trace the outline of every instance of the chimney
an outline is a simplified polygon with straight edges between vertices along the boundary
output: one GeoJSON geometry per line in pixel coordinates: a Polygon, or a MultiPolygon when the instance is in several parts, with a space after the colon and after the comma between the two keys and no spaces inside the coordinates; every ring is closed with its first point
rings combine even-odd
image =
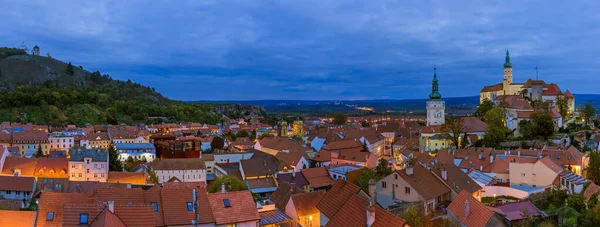
{"type": "Polygon", "coordinates": [[[518,150],[518,151],[518,155],[520,158],[521,154],[520,150],[518,150]]]}
{"type": "Polygon", "coordinates": [[[296,171],[292,171],[292,178],[295,178],[296,176],[296,171]]]}
{"type": "Polygon", "coordinates": [[[114,213],[114,201],[108,201],[108,208],[110,212],[114,213]]]}
{"type": "Polygon", "coordinates": [[[371,203],[376,203],[376,184],[377,184],[375,180],[374,179],[370,179],[368,183],[368,187],[369,193],[371,199],[371,203]]]}
{"type": "Polygon", "coordinates": [[[494,161],[495,156],[494,155],[490,155],[490,163],[493,163],[494,161]]]}
{"type": "Polygon", "coordinates": [[[412,175],[413,173],[413,167],[411,166],[407,166],[405,170],[407,175],[412,175]]]}
{"type": "Polygon", "coordinates": [[[366,226],[369,227],[373,226],[373,225],[375,221],[375,206],[371,203],[370,203],[367,209],[366,216],[367,214],[367,221],[366,226]]]}
{"type": "Polygon", "coordinates": [[[224,183],[222,183],[221,188],[221,193],[225,193],[226,192],[224,183]]]}
{"type": "Polygon", "coordinates": [[[465,219],[467,219],[470,213],[470,205],[468,200],[466,200],[465,203],[465,219]]]}
{"type": "Polygon", "coordinates": [[[441,172],[441,175],[444,180],[447,180],[447,171],[445,167],[444,167],[441,172]]]}
{"type": "Polygon", "coordinates": [[[483,170],[483,166],[480,165],[480,166],[479,170],[482,171],[483,170]]]}
{"type": "Polygon", "coordinates": [[[483,155],[484,154],[480,153],[479,152],[478,157],[479,160],[483,159],[483,155]]]}

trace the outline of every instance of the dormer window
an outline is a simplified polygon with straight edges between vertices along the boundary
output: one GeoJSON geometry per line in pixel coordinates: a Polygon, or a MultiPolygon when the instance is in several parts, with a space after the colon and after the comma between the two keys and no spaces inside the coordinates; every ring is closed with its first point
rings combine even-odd
{"type": "Polygon", "coordinates": [[[195,209],[193,209],[193,205],[192,202],[187,202],[187,209],[190,213],[191,212],[195,209]]]}
{"type": "Polygon", "coordinates": [[[47,215],[47,219],[45,220],[49,221],[52,221],[54,218],[54,212],[48,212],[47,215]]]}
{"type": "Polygon", "coordinates": [[[80,213],[79,224],[82,225],[87,225],[88,223],[88,213],[80,213]]]}

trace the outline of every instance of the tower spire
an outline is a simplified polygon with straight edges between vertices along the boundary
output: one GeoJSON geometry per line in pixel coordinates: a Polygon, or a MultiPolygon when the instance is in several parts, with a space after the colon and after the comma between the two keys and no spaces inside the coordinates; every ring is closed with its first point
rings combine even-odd
{"type": "Polygon", "coordinates": [[[512,65],[510,61],[510,58],[508,49],[507,48],[506,54],[504,66],[504,68],[512,68],[512,65]]]}
{"type": "Polygon", "coordinates": [[[438,81],[436,73],[437,69],[436,65],[434,65],[434,77],[432,83],[432,93],[429,95],[430,99],[441,99],[441,95],[439,92],[438,81]]]}

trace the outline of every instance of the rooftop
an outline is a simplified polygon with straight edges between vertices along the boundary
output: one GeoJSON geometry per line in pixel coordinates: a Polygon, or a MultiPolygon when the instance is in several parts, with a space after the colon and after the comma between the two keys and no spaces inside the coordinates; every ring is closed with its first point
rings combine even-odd
{"type": "Polygon", "coordinates": [[[108,159],[108,151],[103,149],[85,149],[79,150],[73,149],[71,152],[70,156],[69,161],[84,161],[84,158],[92,158],[93,163],[94,162],[106,162],[108,159]]]}

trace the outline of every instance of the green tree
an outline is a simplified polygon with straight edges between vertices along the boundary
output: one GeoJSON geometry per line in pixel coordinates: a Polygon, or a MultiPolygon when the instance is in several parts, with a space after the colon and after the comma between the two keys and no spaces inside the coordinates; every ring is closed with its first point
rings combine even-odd
{"type": "Polygon", "coordinates": [[[520,214],[522,218],[520,222],[519,223],[520,226],[525,227],[531,227],[533,223],[532,216],[527,208],[523,208],[520,213],[520,214]]]}
{"type": "Polygon", "coordinates": [[[369,180],[374,179],[376,179],[376,175],[374,171],[369,168],[362,168],[360,171],[358,178],[356,178],[355,182],[351,182],[360,187],[364,192],[368,192],[369,191],[368,189],[369,183],[368,185],[369,180]]]}
{"type": "Polygon", "coordinates": [[[589,164],[588,164],[586,177],[591,181],[596,184],[600,184],[600,153],[598,152],[589,152],[589,164]]]}
{"type": "Polygon", "coordinates": [[[74,70],[72,65],[70,61],[67,66],[65,71],[66,71],[67,74],[72,76],[73,74],[74,76],[74,70]]]}
{"type": "Polygon", "coordinates": [[[533,128],[531,121],[525,120],[523,120],[518,123],[518,130],[521,136],[525,139],[530,139],[532,138],[533,130],[532,132],[533,128]]]}
{"type": "Polygon", "coordinates": [[[536,111],[531,115],[533,125],[532,129],[533,135],[547,139],[554,133],[554,125],[553,120],[551,116],[548,112],[542,111],[536,111]]]}
{"type": "Polygon", "coordinates": [[[586,122],[587,123],[591,122],[592,119],[595,115],[596,111],[591,101],[588,101],[585,106],[583,110],[586,122]]]}
{"type": "Polygon", "coordinates": [[[345,114],[341,113],[335,113],[337,114],[333,114],[333,119],[332,123],[338,125],[342,125],[346,123],[348,118],[345,114]]]}
{"type": "Polygon", "coordinates": [[[595,192],[595,194],[592,194],[589,199],[587,203],[588,205],[588,207],[595,207],[597,205],[598,201],[598,196],[595,192]]]}
{"type": "Polygon", "coordinates": [[[499,107],[495,107],[486,112],[485,117],[485,121],[488,125],[488,127],[495,127],[499,128],[500,127],[504,127],[505,115],[503,109],[499,107]]]}
{"type": "Polygon", "coordinates": [[[556,105],[561,116],[563,116],[563,119],[566,120],[569,118],[568,113],[568,100],[564,97],[562,96],[558,96],[556,103],[556,105]]]}
{"type": "Polygon", "coordinates": [[[147,173],[149,177],[149,181],[155,184],[158,184],[159,180],[159,179],[156,173],[153,169],[149,168],[147,168],[147,173]]]}
{"type": "Polygon", "coordinates": [[[440,130],[450,138],[450,140],[457,150],[459,148],[461,144],[459,142],[461,134],[465,133],[466,129],[467,128],[463,125],[462,120],[460,117],[448,116],[445,123],[440,130]]]}
{"type": "Polygon", "coordinates": [[[407,224],[411,226],[412,227],[431,227],[435,226],[433,222],[431,220],[432,216],[425,213],[423,207],[421,206],[415,205],[411,205],[406,211],[399,215],[401,217],[406,220],[407,224]]]}
{"type": "Polygon", "coordinates": [[[561,226],[577,226],[577,222],[576,218],[581,214],[576,211],[576,210],[568,206],[561,206],[559,207],[554,209],[548,210],[547,214],[551,215],[555,215],[558,216],[558,221],[561,226]],[[575,222],[573,225],[573,220],[568,220],[573,217],[575,218],[575,222]]]}
{"type": "Polygon", "coordinates": [[[236,136],[239,137],[250,137],[250,134],[245,130],[241,130],[239,131],[238,131],[236,136]]]}
{"type": "Polygon", "coordinates": [[[383,178],[391,174],[392,174],[393,170],[389,167],[389,163],[385,158],[381,158],[378,163],[375,169],[376,180],[378,181],[383,178]]]}
{"type": "Polygon", "coordinates": [[[561,207],[565,206],[565,203],[568,196],[569,196],[566,190],[553,190],[551,194],[548,198],[548,200],[552,206],[557,207],[561,207]]]}
{"type": "Polygon", "coordinates": [[[361,123],[361,126],[364,127],[369,127],[370,124],[368,124],[370,123],[365,120],[364,119],[361,123]]]}
{"type": "Polygon", "coordinates": [[[219,137],[214,137],[210,145],[212,150],[217,149],[223,149],[224,147],[225,140],[223,138],[219,137]]]}
{"type": "Polygon", "coordinates": [[[42,144],[38,144],[37,149],[35,155],[36,158],[39,158],[44,156],[41,145],[42,144]]]}
{"type": "Polygon", "coordinates": [[[484,99],[482,103],[480,104],[479,105],[476,110],[475,115],[476,116],[482,120],[485,121],[485,116],[487,113],[489,111],[494,108],[494,104],[488,99],[484,99]]]}
{"type": "Polygon", "coordinates": [[[208,193],[213,193],[220,192],[222,188],[222,184],[226,185],[225,186],[225,190],[228,192],[237,191],[248,190],[248,189],[245,183],[239,179],[233,176],[229,175],[222,175],[224,176],[217,177],[214,181],[210,183],[207,189],[208,193]]]}
{"type": "Polygon", "coordinates": [[[111,143],[109,146],[108,150],[109,160],[109,170],[112,171],[123,171],[123,166],[120,160],[119,160],[117,152],[114,146],[115,145],[111,143]]]}

